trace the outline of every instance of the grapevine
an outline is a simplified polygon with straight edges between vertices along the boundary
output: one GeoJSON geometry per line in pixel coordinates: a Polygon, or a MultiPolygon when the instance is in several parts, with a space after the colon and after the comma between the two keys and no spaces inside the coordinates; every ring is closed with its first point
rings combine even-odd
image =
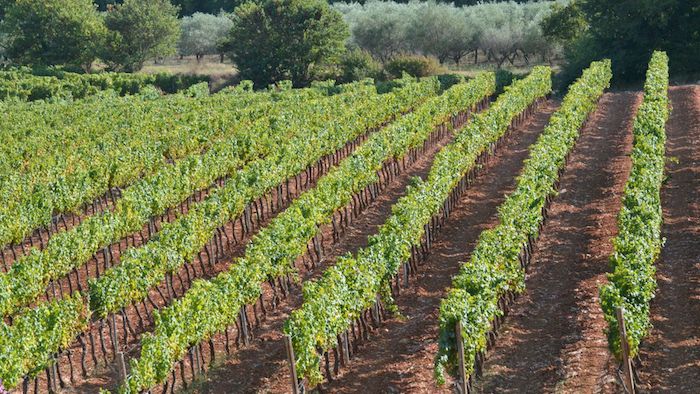
{"type": "Polygon", "coordinates": [[[654,261],[658,258],[664,242],[661,236],[663,220],[660,191],[664,179],[665,151],[665,125],[669,115],[668,84],[668,57],[665,52],[653,52],[647,73],[643,102],[639,108],[633,128],[632,170],[626,185],[618,218],[619,233],[613,242],[614,250],[610,258],[612,271],[608,276],[610,283],[601,289],[601,303],[608,326],[607,332],[610,348],[617,357],[622,358],[618,322],[616,316],[616,307],[622,307],[625,312],[625,323],[631,358],[637,354],[640,343],[650,329],[649,310],[656,288],[654,261]]]}
{"type": "Polygon", "coordinates": [[[455,372],[458,363],[455,344],[455,327],[458,320],[461,324],[465,358],[465,368],[468,375],[472,373],[478,356],[486,350],[488,333],[492,330],[492,321],[503,314],[500,308],[501,299],[508,294],[521,292],[524,288],[524,270],[521,264],[523,253],[537,236],[544,219],[543,211],[551,197],[556,194],[556,183],[569,153],[576,141],[581,126],[591,112],[596,108],[597,102],[609,84],[611,77],[610,60],[594,62],[570,88],[559,110],[552,116],[548,125],[531,150],[522,172],[518,178],[516,188],[499,208],[498,213],[500,222],[495,228],[482,232],[469,261],[463,264],[458,275],[453,279],[452,287],[441,303],[439,320],[440,332],[438,353],[435,360],[435,376],[439,384],[445,383],[445,371],[455,372]]]}
{"type": "Polygon", "coordinates": [[[411,257],[412,248],[420,244],[430,221],[443,207],[450,194],[464,176],[477,165],[477,158],[504,134],[510,125],[512,120],[536,100],[551,92],[551,69],[537,66],[528,77],[515,83],[484,113],[475,115],[473,121],[458,133],[454,142],[439,152],[425,181],[419,180],[392,208],[392,214],[380,228],[378,233],[370,238],[368,247],[360,250],[356,255],[343,257],[332,267],[328,269],[320,280],[304,284],[304,303],[300,309],[293,312],[285,327],[285,332],[292,338],[299,375],[308,377],[312,386],[321,381],[322,376],[320,370],[321,356],[317,350],[327,350],[336,346],[338,336],[349,328],[349,323],[360,317],[361,313],[376,304],[378,293],[389,297],[388,287],[392,278],[398,271],[402,263],[411,257]]]}

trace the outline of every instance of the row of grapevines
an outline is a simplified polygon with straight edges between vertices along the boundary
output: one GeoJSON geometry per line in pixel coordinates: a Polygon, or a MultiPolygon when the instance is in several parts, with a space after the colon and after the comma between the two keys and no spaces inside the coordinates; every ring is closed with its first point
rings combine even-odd
{"type": "Polygon", "coordinates": [[[469,261],[462,266],[458,275],[453,279],[452,288],[441,303],[439,321],[440,330],[439,347],[435,362],[435,374],[437,382],[443,385],[445,369],[453,370],[458,364],[455,343],[455,325],[457,321],[461,322],[467,373],[471,375],[477,355],[486,349],[486,336],[491,328],[491,321],[503,312],[499,309],[499,299],[508,292],[521,292],[524,287],[524,272],[521,268],[519,257],[528,240],[536,237],[543,219],[542,212],[548,198],[556,194],[555,183],[579,134],[579,129],[592,111],[596,108],[598,100],[609,85],[611,77],[610,60],[593,63],[571,87],[560,108],[551,118],[543,133],[532,147],[524,168],[517,180],[516,188],[499,208],[499,224],[494,228],[482,232],[469,261]]]}
{"type": "Polygon", "coordinates": [[[196,100],[181,96],[171,96],[155,100],[132,97],[68,104],[32,104],[3,113],[0,128],[4,144],[0,149],[0,198],[4,202],[0,208],[0,246],[21,241],[39,227],[49,225],[55,214],[77,211],[84,204],[102,195],[112,187],[129,185],[143,175],[153,174],[173,161],[193,154],[197,154],[249,127],[255,118],[300,99],[275,101],[267,94],[223,94],[196,100]]]}
{"type": "Polygon", "coordinates": [[[650,326],[649,315],[649,305],[656,289],[654,262],[660,253],[663,243],[661,232],[663,219],[660,196],[660,191],[664,177],[665,125],[669,115],[668,88],[668,58],[665,52],[655,52],[650,61],[644,88],[644,100],[638,110],[633,129],[634,140],[631,158],[632,162],[631,173],[626,185],[618,218],[619,233],[613,242],[614,250],[610,258],[612,272],[608,276],[610,283],[601,289],[601,303],[608,325],[608,342],[614,354],[621,357],[620,339],[615,308],[622,307],[625,313],[625,322],[631,355],[636,355],[640,343],[650,326]]]}
{"type": "Polygon", "coordinates": [[[373,135],[349,157],[319,180],[315,188],[302,194],[288,209],[278,216],[251,241],[244,257],[236,260],[229,270],[208,281],[197,280],[183,297],[157,313],[154,332],[143,336],[140,359],[131,361],[131,373],[122,389],[126,392],[135,392],[152,387],[166,379],[174,363],[182,357],[190,346],[197,344],[234,323],[239,311],[244,305],[254,303],[262,293],[262,282],[295,272],[294,261],[303,254],[307,243],[319,232],[319,226],[330,221],[334,212],[349,203],[353,194],[376,182],[383,163],[394,157],[402,157],[412,148],[423,144],[437,125],[441,124],[457,112],[473,106],[495,90],[495,79],[492,73],[478,75],[472,82],[454,86],[440,96],[429,100],[413,112],[373,135]]]}
{"type": "MultiPolygon", "coordinates": [[[[342,120],[349,114],[358,114],[372,111],[371,103],[381,102],[382,98],[374,92],[372,85],[326,99],[312,100],[286,101],[288,108],[266,118],[265,122],[256,122],[230,140],[213,148],[203,155],[194,155],[171,166],[165,167],[153,175],[145,178],[126,189],[113,210],[87,218],[79,225],[70,230],[54,235],[42,251],[33,250],[18,260],[7,273],[0,274],[0,312],[3,316],[15,313],[19,307],[31,303],[43,292],[50,280],[57,279],[80,267],[98,251],[130,234],[140,230],[154,216],[163,214],[168,208],[176,206],[197,190],[211,185],[213,181],[226,175],[233,175],[245,164],[274,154],[279,146],[290,138],[300,135],[308,136],[326,127],[331,121],[342,120]]],[[[376,119],[368,118],[369,125],[379,123],[376,119]]],[[[383,112],[380,117],[381,122],[387,118],[383,112]]]]}
{"type": "MultiPolygon", "coordinates": [[[[309,109],[320,111],[317,116],[321,119],[315,127],[306,129],[303,125],[296,125],[302,132],[277,145],[279,153],[270,158],[254,162],[236,175],[232,182],[212,195],[202,203],[194,205],[191,212],[164,228],[158,237],[142,248],[133,249],[124,256],[122,264],[107,272],[104,280],[90,283],[90,292],[97,297],[96,301],[90,300],[89,304],[95,305],[96,310],[89,310],[87,305],[81,306],[89,315],[103,316],[110,311],[115,311],[134,301],[142,299],[148,288],[161,280],[165,270],[175,269],[174,263],[183,264],[181,253],[191,259],[191,250],[200,250],[209,239],[215,228],[239,214],[246,200],[253,199],[280,183],[287,177],[299,172],[316,161],[321,156],[332,152],[370,128],[376,127],[427,98],[436,94],[438,89],[437,80],[431,79],[424,82],[403,82],[402,88],[393,93],[382,95],[362,94],[362,104],[353,109],[338,106],[331,108],[309,105],[309,109]],[[128,282],[136,293],[118,292],[124,289],[121,282],[128,282]],[[342,109],[339,116],[331,117],[319,115],[322,113],[333,113],[342,109]],[[158,266],[166,260],[172,265],[158,266]],[[150,280],[144,287],[140,280],[150,280]],[[153,276],[153,272],[160,273],[160,277],[153,276]],[[267,173],[274,170],[274,174],[267,173]]],[[[21,335],[17,334],[12,337],[15,341],[6,343],[6,351],[13,356],[4,357],[0,352],[0,369],[5,361],[30,366],[13,372],[6,377],[1,375],[5,382],[16,381],[27,371],[39,371],[46,367],[53,354],[66,345],[66,341],[52,342],[40,348],[33,348],[23,353],[16,350],[21,335]]],[[[58,338],[73,338],[86,329],[86,325],[56,326],[42,319],[35,326],[37,335],[58,338]]],[[[71,300],[44,304],[39,307],[16,316],[15,322],[22,321],[27,316],[36,315],[38,310],[50,311],[52,316],[70,316],[78,300],[75,296],[71,300]]],[[[19,330],[30,340],[34,334],[19,330]]]]}
{"type": "MultiPolygon", "coordinates": [[[[11,242],[19,242],[36,229],[50,224],[54,214],[80,210],[80,206],[102,195],[111,188],[127,186],[142,176],[153,174],[173,161],[197,154],[240,133],[255,127],[268,128],[282,109],[296,108],[308,100],[329,95],[326,91],[319,89],[289,90],[282,92],[220,94],[196,100],[181,96],[170,96],[155,100],[146,100],[134,97],[120,98],[103,98],[77,104],[29,104],[17,107],[1,115],[0,136],[4,143],[0,148],[0,198],[4,203],[0,208],[0,245],[4,246],[11,242]]],[[[369,89],[363,82],[338,88],[341,92],[360,88],[369,89]]]]}
{"type": "Polygon", "coordinates": [[[79,292],[65,299],[45,304],[18,317],[10,327],[0,320],[0,379],[5,388],[11,389],[20,383],[24,376],[34,377],[52,363],[54,353],[69,346],[75,338],[75,333],[87,329],[89,320],[89,312],[79,292]]]}
{"type": "Polygon", "coordinates": [[[476,159],[506,132],[512,120],[535,101],[551,92],[551,70],[547,67],[536,67],[528,77],[515,83],[506,90],[486,112],[475,115],[473,121],[459,133],[454,142],[439,152],[425,181],[419,179],[392,208],[392,214],[380,228],[378,234],[371,236],[367,247],[361,250],[354,256],[343,256],[316,281],[305,283],[303,290],[304,302],[301,308],[293,312],[285,327],[285,331],[292,339],[299,376],[308,378],[313,385],[321,381],[319,350],[328,350],[336,345],[337,336],[350,327],[351,322],[377,301],[376,295],[381,293],[386,297],[391,297],[389,289],[391,277],[397,273],[402,263],[410,257],[412,247],[418,245],[425,234],[425,225],[440,211],[449,195],[463,177],[476,166],[476,159]]]}
{"type": "Polygon", "coordinates": [[[27,101],[57,99],[79,99],[96,94],[101,91],[110,90],[120,95],[136,94],[148,86],[154,86],[168,93],[173,93],[202,82],[207,82],[208,77],[190,75],[156,74],[101,73],[93,74],[80,74],[55,70],[47,70],[36,75],[30,70],[20,69],[16,70],[0,71],[0,100],[9,101],[27,101]]]}
{"type": "Polygon", "coordinates": [[[216,229],[240,216],[247,204],[272,190],[287,179],[296,175],[325,156],[339,149],[349,141],[364,133],[368,128],[379,125],[394,116],[406,111],[425,99],[437,93],[438,85],[434,79],[410,84],[394,93],[363,97],[363,102],[354,108],[338,109],[340,116],[322,120],[323,124],[310,126],[306,132],[289,138],[277,146],[274,153],[263,159],[252,162],[239,172],[222,188],[202,202],[191,207],[189,212],[171,223],[166,224],[151,242],[138,249],[131,249],[122,259],[119,265],[110,269],[102,276],[90,282],[91,308],[100,317],[116,312],[132,303],[144,299],[150,290],[161,282],[166,274],[175,272],[185,263],[192,260],[212,238],[216,229]]]}

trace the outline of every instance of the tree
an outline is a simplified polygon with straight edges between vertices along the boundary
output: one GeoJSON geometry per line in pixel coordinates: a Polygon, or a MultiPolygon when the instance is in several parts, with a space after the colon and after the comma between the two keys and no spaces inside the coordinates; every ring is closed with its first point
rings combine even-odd
{"type": "Polygon", "coordinates": [[[199,62],[204,55],[219,53],[221,47],[232,27],[234,22],[224,14],[216,15],[200,13],[196,13],[189,17],[183,17],[181,23],[181,37],[178,45],[180,54],[187,56],[194,55],[199,62]]]}
{"type": "Polygon", "coordinates": [[[105,23],[109,31],[102,59],[113,69],[131,72],[141,70],[146,60],[175,54],[178,40],[180,35],[180,27],[178,17],[178,8],[171,4],[169,0],[125,0],[121,5],[111,6],[105,16],[105,23]]]}
{"type": "Polygon", "coordinates": [[[340,83],[349,83],[353,81],[358,81],[367,78],[380,79],[382,76],[382,66],[367,52],[363,50],[355,48],[347,51],[343,54],[339,63],[339,74],[336,79],[340,83]]]}
{"type": "Polygon", "coordinates": [[[585,32],[588,26],[584,15],[576,1],[573,1],[565,6],[558,3],[552,4],[552,12],[542,20],[541,25],[543,33],[546,37],[552,38],[561,42],[569,42],[575,39],[585,32]]]}
{"type": "Polygon", "coordinates": [[[413,13],[409,6],[388,2],[373,1],[363,5],[355,3],[334,5],[340,11],[349,25],[352,35],[352,43],[369,52],[384,63],[394,56],[403,52],[410,50],[408,35],[409,24],[412,18],[413,13]]]}
{"type": "Polygon", "coordinates": [[[63,65],[80,66],[88,71],[95,57],[105,35],[105,26],[101,18],[91,0],[16,0],[7,9],[2,25],[2,32],[6,47],[6,56],[16,63],[32,65],[63,65]]]}
{"type": "Polygon", "coordinates": [[[588,0],[579,2],[589,24],[588,32],[601,51],[600,55],[612,57],[614,70],[624,79],[642,79],[652,52],[656,49],[668,51],[672,71],[700,71],[700,53],[699,49],[700,29],[700,1],[696,0],[588,0]]]}
{"type": "Polygon", "coordinates": [[[476,49],[476,36],[475,25],[469,22],[462,9],[457,9],[449,4],[421,3],[417,12],[413,13],[406,38],[412,43],[412,49],[424,54],[428,54],[437,58],[441,64],[451,58],[457,65],[465,55],[476,49]]]}
{"type": "Polygon", "coordinates": [[[216,14],[223,10],[224,11],[231,12],[236,6],[241,4],[244,1],[238,0],[174,0],[173,3],[181,7],[181,15],[192,15],[198,12],[203,13],[216,14]]]}
{"type": "Polygon", "coordinates": [[[0,19],[4,19],[6,12],[6,11],[15,0],[0,0],[0,19]]]}
{"type": "Polygon", "coordinates": [[[576,20],[581,14],[585,20],[587,27],[567,43],[566,50],[567,63],[565,67],[562,82],[566,83],[574,79],[591,61],[606,57],[612,60],[614,79],[618,82],[640,81],[643,77],[653,50],[666,50],[670,59],[669,63],[671,74],[684,73],[692,73],[700,71],[700,6],[700,0],[575,0],[575,7],[580,10],[580,14],[563,9],[556,17],[561,18],[560,25],[565,26],[579,24],[576,20]]]}
{"type": "Polygon", "coordinates": [[[545,3],[536,3],[519,5],[514,3],[486,3],[467,8],[471,22],[479,24],[481,32],[478,37],[478,45],[480,49],[486,52],[489,59],[494,60],[499,68],[507,61],[512,65],[517,57],[520,56],[529,64],[529,55],[533,53],[543,53],[552,51],[551,44],[544,39],[539,25],[542,18],[550,12],[549,5],[545,3]]]}
{"type": "Polygon", "coordinates": [[[370,52],[376,58],[384,62],[401,53],[410,52],[437,57],[441,63],[449,59],[458,64],[470,53],[474,53],[474,63],[478,62],[479,51],[486,52],[488,59],[502,65],[506,61],[512,63],[518,56],[528,63],[532,53],[541,54],[544,58],[558,47],[558,42],[544,39],[539,23],[544,16],[550,13],[551,2],[534,2],[520,4],[516,2],[481,2],[474,6],[462,7],[435,1],[403,3],[379,1],[370,1],[364,4],[354,3],[337,3],[332,6],[343,14],[352,34],[351,44],[370,52]]]}
{"type": "Polygon", "coordinates": [[[265,0],[261,3],[248,2],[236,8],[233,17],[234,26],[226,44],[227,52],[237,66],[242,78],[253,80],[257,86],[263,86],[286,79],[291,79],[297,86],[309,84],[312,68],[335,62],[345,50],[344,43],[348,36],[348,29],[340,14],[329,7],[325,0],[265,0]]]}

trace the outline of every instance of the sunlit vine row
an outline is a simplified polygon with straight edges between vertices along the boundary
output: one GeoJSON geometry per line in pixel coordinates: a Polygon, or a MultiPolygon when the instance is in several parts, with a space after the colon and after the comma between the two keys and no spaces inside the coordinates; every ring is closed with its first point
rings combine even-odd
{"type": "Polygon", "coordinates": [[[664,178],[665,152],[665,125],[669,115],[668,87],[669,83],[668,66],[668,57],[665,52],[654,52],[650,61],[644,88],[644,99],[638,110],[633,129],[632,169],[622,197],[622,207],[618,217],[618,234],[613,241],[614,250],[610,258],[612,272],[608,276],[610,283],[601,289],[601,303],[608,326],[607,332],[609,345],[616,356],[621,357],[620,338],[616,312],[617,307],[623,308],[631,358],[637,354],[639,345],[650,327],[649,309],[656,287],[654,264],[663,246],[661,231],[663,220],[660,192],[664,178]]]}
{"type": "Polygon", "coordinates": [[[320,369],[321,355],[319,350],[326,351],[337,346],[337,339],[361,313],[377,303],[377,294],[383,294],[386,303],[391,303],[391,278],[397,274],[402,264],[411,257],[411,248],[420,244],[430,220],[441,210],[452,191],[467,173],[477,166],[477,158],[505,134],[513,120],[537,100],[551,92],[551,70],[547,67],[536,67],[528,77],[513,84],[484,113],[475,115],[472,122],[459,131],[454,142],[440,151],[436,157],[426,180],[418,180],[392,208],[392,214],[380,228],[378,234],[371,236],[367,247],[362,249],[354,256],[343,256],[316,281],[306,283],[303,290],[304,302],[301,308],[293,312],[285,327],[285,332],[292,338],[299,377],[307,377],[313,386],[322,380],[320,369]]]}
{"type": "Polygon", "coordinates": [[[196,281],[183,297],[157,313],[155,331],[142,337],[140,358],[131,362],[131,373],[122,389],[126,392],[139,392],[162,382],[167,378],[175,363],[183,357],[189,348],[234,324],[242,307],[255,302],[261,294],[263,282],[295,272],[294,261],[305,253],[307,244],[319,230],[319,226],[330,221],[335,211],[348,204],[353,194],[378,181],[378,172],[385,161],[405,155],[411,148],[423,144],[434,129],[459,111],[470,108],[494,91],[495,83],[493,73],[480,75],[470,82],[454,86],[440,96],[429,100],[409,114],[373,135],[350,156],[319,180],[316,187],[297,198],[292,205],[258,233],[250,243],[243,258],[235,260],[230,269],[207,281],[196,281]]]}
{"type": "Polygon", "coordinates": [[[543,133],[531,148],[523,170],[517,179],[516,188],[498,209],[499,223],[496,227],[482,232],[469,261],[462,265],[459,273],[453,280],[451,290],[441,302],[439,320],[440,333],[438,353],[435,360],[435,373],[438,383],[445,383],[445,371],[454,372],[458,365],[455,328],[457,321],[461,322],[466,372],[469,376],[474,370],[477,357],[486,350],[488,333],[493,329],[492,321],[502,315],[501,300],[505,295],[524,291],[523,250],[530,250],[533,241],[538,236],[548,201],[556,194],[556,184],[569,154],[579,136],[579,130],[589,115],[597,106],[598,100],[609,85],[611,77],[610,60],[593,63],[570,88],[559,109],[552,116],[543,133]]]}

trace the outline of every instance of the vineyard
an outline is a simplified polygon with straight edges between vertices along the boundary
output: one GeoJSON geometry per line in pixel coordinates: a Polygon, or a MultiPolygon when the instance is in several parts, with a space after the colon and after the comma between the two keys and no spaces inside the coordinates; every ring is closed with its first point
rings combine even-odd
{"type": "Polygon", "coordinates": [[[610,60],[593,61],[564,92],[553,92],[553,69],[540,65],[502,87],[493,72],[480,72],[471,77],[409,77],[381,83],[369,79],[342,85],[319,83],[295,90],[287,82],[254,92],[248,82],[212,94],[199,78],[110,73],[81,75],[50,69],[40,76],[27,70],[0,71],[0,139],[0,392],[22,393],[265,392],[574,392],[691,392],[700,382],[700,306],[697,301],[700,246],[700,86],[669,86],[669,60],[664,52],[655,52],[649,61],[642,92],[609,90],[613,74],[610,60]]]}
{"type": "Polygon", "coordinates": [[[149,87],[155,87],[167,93],[173,93],[187,89],[198,83],[207,82],[206,78],[194,76],[182,76],[166,74],[146,75],[119,73],[80,74],[54,69],[48,69],[34,72],[30,69],[22,69],[0,71],[0,100],[5,101],[20,102],[41,100],[56,101],[71,99],[79,99],[95,95],[101,92],[113,92],[118,95],[136,94],[145,91],[149,87]]]}

